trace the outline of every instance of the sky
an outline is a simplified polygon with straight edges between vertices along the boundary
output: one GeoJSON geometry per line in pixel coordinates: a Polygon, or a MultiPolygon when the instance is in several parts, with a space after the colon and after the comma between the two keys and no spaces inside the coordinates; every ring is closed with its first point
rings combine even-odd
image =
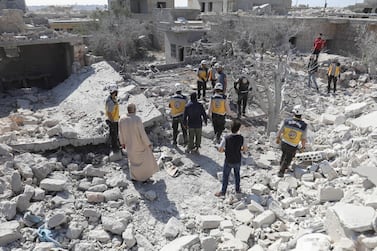
{"type": "MultiPolygon", "coordinates": [[[[29,5],[71,5],[78,4],[82,5],[91,4],[95,4],[102,5],[107,4],[107,0],[26,0],[26,4],[29,5]]],[[[364,1],[362,0],[326,0],[328,4],[328,7],[342,7],[355,4],[356,3],[360,3],[364,1]]],[[[325,0],[292,0],[292,5],[294,6],[297,4],[308,4],[312,7],[317,6],[324,6],[325,0]]],[[[184,6],[187,4],[187,0],[175,0],[176,5],[179,6],[184,6]]]]}

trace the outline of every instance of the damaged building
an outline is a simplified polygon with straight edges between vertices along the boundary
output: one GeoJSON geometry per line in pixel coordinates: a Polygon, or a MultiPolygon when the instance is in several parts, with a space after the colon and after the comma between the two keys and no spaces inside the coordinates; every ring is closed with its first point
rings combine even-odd
{"type": "Polygon", "coordinates": [[[126,8],[133,14],[148,14],[152,13],[153,9],[174,8],[174,0],[108,0],[108,4],[109,8],[116,8],[116,6],[118,6],[126,8]]]}
{"type": "Polygon", "coordinates": [[[26,7],[25,0],[0,0],[0,11],[4,9],[18,9],[24,11],[22,12],[26,12],[26,7]]]}
{"type": "Polygon", "coordinates": [[[278,14],[287,14],[290,9],[292,4],[292,0],[188,0],[188,8],[200,9],[201,12],[211,12],[220,13],[235,12],[239,10],[246,11],[251,11],[257,6],[268,4],[271,6],[273,13],[278,14]]]}
{"type": "Polygon", "coordinates": [[[10,89],[32,87],[36,87],[48,89],[62,82],[71,75],[73,62],[75,61],[74,50],[74,46],[80,44],[82,39],[75,37],[63,37],[51,39],[47,38],[30,41],[22,39],[0,42],[0,89],[10,89]]]}
{"type": "Polygon", "coordinates": [[[41,27],[36,31],[27,27],[24,22],[22,16],[22,11],[15,9],[7,9],[2,11],[0,18],[0,31],[2,35],[0,38],[0,90],[29,87],[51,88],[68,78],[72,72],[72,66],[75,61],[82,63],[80,58],[84,57],[83,53],[76,53],[75,47],[81,48],[83,40],[79,36],[67,35],[63,35],[43,27],[41,27]],[[80,56],[75,55],[80,54],[80,56]]]}

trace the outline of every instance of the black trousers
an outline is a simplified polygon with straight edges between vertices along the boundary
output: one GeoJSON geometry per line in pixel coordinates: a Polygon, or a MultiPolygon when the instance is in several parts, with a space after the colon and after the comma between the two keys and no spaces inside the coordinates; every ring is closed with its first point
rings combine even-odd
{"type": "Polygon", "coordinates": [[[206,82],[198,81],[197,82],[197,98],[200,99],[201,95],[201,89],[203,93],[203,98],[205,98],[206,94],[206,82]]]}
{"type": "Polygon", "coordinates": [[[211,85],[213,90],[216,84],[216,80],[211,80],[211,85]]]}
{"type": "Polygon", "coordinates": [[[110,138],[111,149],[114,151],[118,151],[120,148],[119,140],[118,133],[119,135],[118,126],[118,122],[113,122],[109,120],[106,120],[107,125],[109,126],[110,138]]]}
{"type": "Polygon", "coordinates": [[[187,128],[186,130],[183,124],[183,115],[179,115],[181,116],[173,117],[172,123],[173,133],[173,142],[175,143],[177,142],[178,130],[179,125],[180,125],[183,133],[184,141],[186,144],[187,142],[187,128]]]}
{"type": "Polygon", "coordinates": [[[296,153],[297,149],[297,147],[294,147],[284,142],[281,142],[281,146],[282,154],[280,162],[280,172],[283,173],[284,173],[291,163],[296,153]]]}
{"type": "Polygon", "coordinates": [[[214,129],[215,135],[217,140],[219,141],[221,137],[223,130],[224,132],[225,126],[225,115],[214,114],[213,112],[212,117],[212,122],[214,129]]]}
{"type": "Polygon", "coordinates": [[[239,93],[238,96],[237,107],[238,105],[238,114],[240,117],[241,113],[241,107],[242,109],[242,113],[245,114],[247,103],[248,97],[248,93],[239,93]]]}
{"type": "Polygon", "coordinates": [[[331,82],[333,82],[334,86],[333,92],[334,92],[335,94],[336,90],[337,77],[333,76],[329,75],[331,76],[328,76],[328,93],[330,93],[331,87],[331,82]]]}

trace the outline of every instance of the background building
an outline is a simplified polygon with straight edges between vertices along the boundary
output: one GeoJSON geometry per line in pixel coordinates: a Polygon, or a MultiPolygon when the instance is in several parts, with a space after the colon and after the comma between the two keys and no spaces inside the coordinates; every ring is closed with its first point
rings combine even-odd
{"type": "Polygon", "coordinates": [[[26,7],[25,0],[0,0],[0,10],[5,9],[19,9],[25,12],[26,12],[26,7]]]}
{"type": "Polygon", "coordinates": [[[116,6],[120,6],[125,7],[129,9],[131,13],[138,14],[138,13],[143,14],[152,13],[153,9],[162,8],[174,8],[174,0],[108,0],[108,5],[110,9],[115,7],[116,6]]]}

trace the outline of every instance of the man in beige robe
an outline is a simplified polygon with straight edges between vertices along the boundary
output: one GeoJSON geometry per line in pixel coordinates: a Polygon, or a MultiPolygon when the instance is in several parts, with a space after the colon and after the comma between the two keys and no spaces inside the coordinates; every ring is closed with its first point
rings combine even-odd
{"type": "Polygon", "coordinates": [[[159,170],[157,163],[152,152],[152,145],[146,133],[142,122],[140,118],[136,114],[136,108],[135,104],[129,104],[127,108],[128,112],[127,117],[121,117],[119,124],[119,140],[121,145],[123,149],[127,149],[129,164],[130,173],[131,179],[138,181],[146,181],[155,173],[159,170]]]}

